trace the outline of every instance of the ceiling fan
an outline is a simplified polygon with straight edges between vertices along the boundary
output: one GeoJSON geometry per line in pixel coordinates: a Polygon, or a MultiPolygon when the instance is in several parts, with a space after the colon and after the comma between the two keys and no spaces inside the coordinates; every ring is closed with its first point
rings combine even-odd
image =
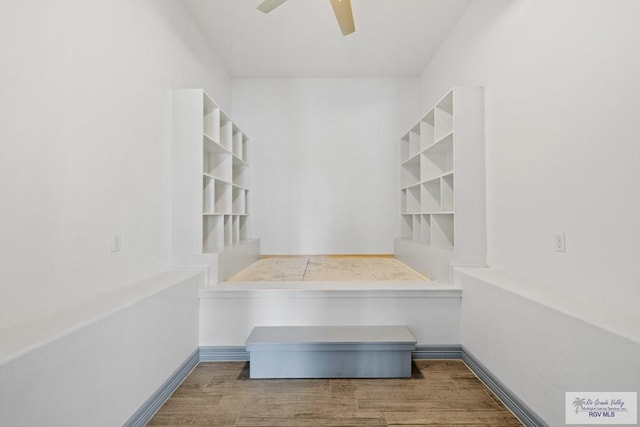
{"type": "MultiPolygon", "coordinates": [[[[354,32],[355,28],[351,5],[351,0],[330,0],[332,6],[342,33],[345,36],[354,32]]],[[[268,13],[286,1],[287,0],[265,0],[256,8],[264,13],[268,13]]]]}

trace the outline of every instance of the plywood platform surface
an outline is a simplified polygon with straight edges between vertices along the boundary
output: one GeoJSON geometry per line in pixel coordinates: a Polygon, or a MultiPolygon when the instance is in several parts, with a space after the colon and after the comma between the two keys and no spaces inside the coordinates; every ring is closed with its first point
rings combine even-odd
{"type": "Polygon", "coordinates": [[[230,282],[283,281],[312,281],[316,282],[337,281],[428,281],[429,279],[391,256],[268,256],[260,259],[228,280],[230,282]]]}

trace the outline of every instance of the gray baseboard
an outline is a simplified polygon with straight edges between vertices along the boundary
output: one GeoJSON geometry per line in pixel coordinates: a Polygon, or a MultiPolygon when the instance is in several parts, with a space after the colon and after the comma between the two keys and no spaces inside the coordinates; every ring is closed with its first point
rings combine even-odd
{"type": "Polygon", "coordinates": [[[417,345],[415,350],[412,353],[412,359],[417,360],[452,359],[462,359],[462,349],[460,345],[417,345]]]}
{"type": "Polygon", "coordinates": [[[244,346],[200,346],[199,357],[200,362],[230,361],[249,361],[249,354],[244,346]]]}
{"type": "Polygon", "coordinates": [[[462,346],[462,359],[474,373],[516,416],[526,427],[548,427],[548,424],[521,400],[470,353],[462,346]]]}
{"type": "MultiPolygon", "coordinates": [[[[200,362],[229,361],[249,361],[249,354],[244,346],[202,346],[200,349],[200,362]]],[[[462,359],[462,350],[461,346],[451,345],[435,345],[433,346],[416,346],[416,348],[412,353],[412,359],[420,360],[433,359],[462,359]]]]}
{"type": "Polygon", "coordinates": [[[183,381],[199,363],[199,349],[196,349],[142,406],[124,423],[124,427],[141,427],[146,425],[165,402],[183,381]]]}

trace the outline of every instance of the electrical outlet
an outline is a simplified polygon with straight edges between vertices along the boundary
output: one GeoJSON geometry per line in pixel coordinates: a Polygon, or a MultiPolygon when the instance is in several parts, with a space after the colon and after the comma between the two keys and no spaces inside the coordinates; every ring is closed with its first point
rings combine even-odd
{"type": "Polygon", "coordinates": [[[119,252],[121,251],[121,236],[118,232],[112,235],[111,250],[112,253],[119,252]]]}
{"type": "Polygon", "coordinates": [[[557,252],[566,252],[566,237],[564,233],[556,233],[554,238],[555,250],[557,252]]]}

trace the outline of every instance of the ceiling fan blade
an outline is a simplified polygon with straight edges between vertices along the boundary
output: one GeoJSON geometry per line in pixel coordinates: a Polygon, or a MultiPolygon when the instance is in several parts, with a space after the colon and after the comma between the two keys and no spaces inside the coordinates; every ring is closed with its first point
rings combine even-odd
{"type": "Polygon", "coordinates": [[[264,13],[268,13],[286,1],[287,0],[264,0],[257,8],[257,9],[264,13]]]}
{"type": "Polygon", "coordinates": [[[330,0],[339,25],[342,33],[345,36],[354,32],[355,30],[355,24],[353,18],[351,3],[351,0],[330,0]]]}

